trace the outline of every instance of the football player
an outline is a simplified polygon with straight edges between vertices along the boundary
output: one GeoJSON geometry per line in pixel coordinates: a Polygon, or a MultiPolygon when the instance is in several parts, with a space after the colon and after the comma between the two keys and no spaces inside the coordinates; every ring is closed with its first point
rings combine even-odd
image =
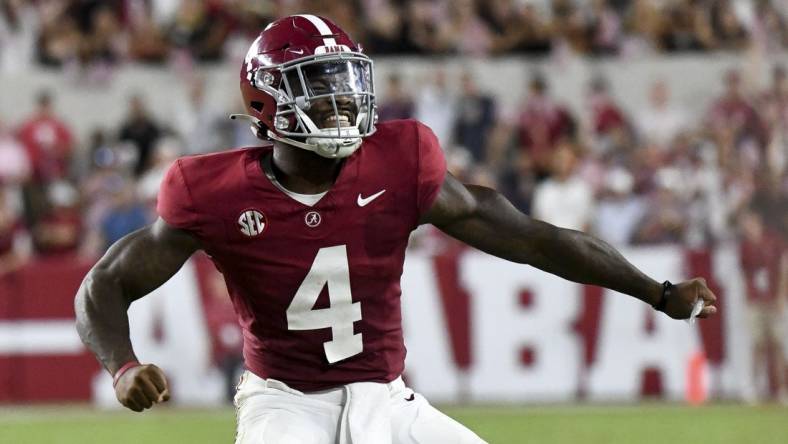
{"type": "Polygon", "coordinates": [[[118,402],[137,412],[169,398],[166,376],[155,365],[138,363],[129,339],[127,307],[168,280],[197,249],[205,251],[223,274],[243,331],[245,371],[234,399],[238,408],[237,443],[482,443],[477,435],[438,411],[401,381],[405,357],[400,310],[400,278],[409,234],[421,224],[432,224],[452,236],[492,255],[538,268],[576,282],[603,286],[635,297],[676,319],[688,318],[697,300],[702,302],[701,319],[715,313],[715,297],[701,278],[675,284],[650,279],[603,241],[578,231],[561,229],[522,214],[494,189],[463,184],[447,173],[442,150],[430,129],[413,119],[376,123],[372,62],[351,38],[330,20],[312,15],[295,15],[272,22],[252,44],[241,68],[240,85],[252,128],[264,141],[262,146],[178,159],[170,169],[160,188],[157,222],[116,242],[87,275],[75,299],[78,334],[113,376],[118,402]]]}

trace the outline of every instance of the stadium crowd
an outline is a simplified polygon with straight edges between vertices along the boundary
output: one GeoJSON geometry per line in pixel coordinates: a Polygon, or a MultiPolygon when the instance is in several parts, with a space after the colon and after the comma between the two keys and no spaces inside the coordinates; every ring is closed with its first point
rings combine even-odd
{"type": "Polygon", "coordinates": [[[465,0],[359,0],[336,2],[304,0],[6,0],[0,6],[0,71],[20,72],[34,64],[73,69],[89,68],[100,73],[123,61],[185,64],[219,60],[245,50],[248,40],[275,17],[307,11],[331,17],[374,54],[446,54],[479,55],[513,54],[536,55],[568,51],[589,55],[646,56],[657,52],[728,51],[754,46],[773,52],[788,47],[788,7],[785,2],[770,0],[465,0]]]}
{"type": "MultiPolygon", "coordinates": [[[[772,262],[785,250],[788,224],[788,78],[783,66],[774,66],[772,84],[765,91],[746,92],[739,71],[731,70],[724,75],[724,95],[710,99],[704,116],[693,116],[670,100],[670,85],[658,80],[649,87],[649,106],[630,116],[613,98],[603,77],[594,79],[588,87],[587,106],[577,115],[551,97],[548,81],[535,71],[521,104],[513,114],[498,110],[496,98],[480,90],[470,72],[460,73],[459,90],[447,88],[448,74],[439,68],[421,90],[410,94],[397,74],[385,79],[387,94],[378,100],[381,120],[412,117],[423,121],[435,131],[446,150],[451,171],[464,180],[493,186],[503,191],[520,209],[560,226],[592,231],[615,245],[682,244],[692,247],[711,246],[737,237],[746,241],[754,268],[772,262]]],[[[254,144],[249,131],[229,124],[224,113],[204,99],[204,84],[195,77],[187,100],[169,122],[157,121],[147,109],[143,96],[129,97],[127,116],[119,127],[96,129],[82,145],[71,128],[68,118],[56,112],[55,97],[48,90],[38,93],[36,113],[18,122],[0,122],[0,274],[18,264],[26,251],[42,256],[73,252],[95,257],[117,239],[152,220],[159,180],[176,156],[213,151],[225,147],[254,144]]]]}
{"type": "MultiPolygon", "coordinates": [[[[558,225],[591,231],[616,245],[680,243],[695,248],[741,238],[744,266],[754,271],[778,265],[785,251],[788,222],[788,80],[785,68],[775,65],[770,87],[756,92],[735,69],[725,74],[723,96],[709,97],[706,115],[691,115],[671,100],[670,85],[657,80],[650,88],[649,106],[629,115],[614,99],[605,78],[596,78],[588,85],[587,106],[578,114],[552,98],[548,80],[534,71],[528,92],[515,112],[498,110],[496,98],[482,91],[468,71],[455,80],[439,68],[415,95],[396,74],[384,80],[386,95],[379,99],[381,120],[414,117],[432,126],[447,151],[451,169],[464,180],[498,187],[522,210],[558,225]]],[[[183,63],[223,58],[273,17],[301,10],[318,11],[334,18],[375,53],[535,53],[566,50],[589,54],[632,54],[638,51],[736,50],[752,44],[763,50],[784,47],[788,37],[785,14],[770,0],[746,2],[689,0],[653,1],[428,1],[360,0],[355,2],[144,0],[92,1],[9,0],[0,6],[0,71],[12,72],[35,63],[53,66],[90,66],[95,72],[122,60],[183,63]],[[353,20],[359,10],[366,19],[353,20]]],[[[84,143],[73,132],[68,118],[56,112],[56,96],[41,90],[35,113],[21,121],[0,122],[0,275],[18,266],[26,257],[78,252],[95,258],[117,239],[152,220],[159,181],[174,157],[249,144],[249,132],[225,123],[225,113],[204,99],[205,85],[193,75],[188,98],[169,122],[157,121],[147,109],[143,95],[129,98],[126,120],[117,128],[97,128],[84,143]]]]}

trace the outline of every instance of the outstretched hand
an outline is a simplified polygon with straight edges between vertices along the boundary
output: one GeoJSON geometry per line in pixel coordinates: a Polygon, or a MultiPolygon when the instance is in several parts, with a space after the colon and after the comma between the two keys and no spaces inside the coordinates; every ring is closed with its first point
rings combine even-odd
{"type": "Polygon", "coordinates": [[[695,278],[674,285],[673,294],[668,299],[664,312],[673,319],[688,319],[697,300],[704,300],[704,307],[697,316],[699,318],[707,318],[715,314],[717,310],[715,305],[716,297],[708,287],[704,278],[695,278]]]}
{"type": "Polygon", "coordinates": [[[169,390],[166,378],[162,370],[156,366],[151,364],[135,366],[120,376],[115,387],[116,396],[119,402],[126,407],[136,412],[140,412],[151,407],[155,404],[169,400],[169,390]]]}

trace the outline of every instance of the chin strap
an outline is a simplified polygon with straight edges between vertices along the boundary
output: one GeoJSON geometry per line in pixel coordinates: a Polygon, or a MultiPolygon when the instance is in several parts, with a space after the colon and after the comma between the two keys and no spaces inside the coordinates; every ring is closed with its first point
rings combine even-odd
{"type": "Polygon", "coordinates": [[[261,121],[257,118],[253,116],[246,114],[242,114],[237,113],[233,114],[230,114],[229,117],[232,120],[242,119],[249,120],[252,124],[250,128],[255,137],[262,139],[261,135],[263,134],[264,126],[261,121]]]}

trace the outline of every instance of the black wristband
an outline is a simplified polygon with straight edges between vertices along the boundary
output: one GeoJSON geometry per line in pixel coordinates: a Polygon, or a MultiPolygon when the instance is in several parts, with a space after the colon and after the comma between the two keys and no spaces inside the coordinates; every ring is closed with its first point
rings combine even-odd
{"type": "Polygon", "coordinates": [[[664,310],[666,307],[668,300],[671,296],[674,285],[669,281],[667,280],[662,283],[663,290],[659,301],[652,306],[655,310],[664,312],[664,310]]]}

